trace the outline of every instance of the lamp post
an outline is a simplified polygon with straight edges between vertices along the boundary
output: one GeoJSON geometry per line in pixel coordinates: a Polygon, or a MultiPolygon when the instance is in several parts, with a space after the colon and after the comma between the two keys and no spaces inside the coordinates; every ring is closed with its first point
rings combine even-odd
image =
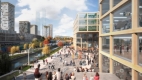
{"type": "Polygon", "coordinates": [[[28,49],[28,66],[30,64],[29,55],[31,47],[28,49]]]}

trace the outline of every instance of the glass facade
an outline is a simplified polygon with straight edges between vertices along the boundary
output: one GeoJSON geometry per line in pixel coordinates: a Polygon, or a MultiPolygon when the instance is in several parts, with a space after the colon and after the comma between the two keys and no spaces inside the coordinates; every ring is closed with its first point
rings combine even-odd
{"type": "Polygon", "coordinates": [[[87,13],[80,13],[79,16],[79,18],[87,18],[87,13]]]}
{"type": "Polygon", "coordinates": [[[79,26],[79,31],[87,31],[87,26],[79,26]]]}
{"type": "Polygon", "coordinates": [[[138,40],[139,38],[139,41],[138,46],[139,44],[138,51],[138,61],[141,66],[142,66],[142,33],[137,34],[139,35],[138,40]]]}
{"type": "Polygon", "coordinates": [[[132,25],[132,19],[131,21],[132,17],[132,14],[131,16],[132,10],[131,12],[132,8],[132,4],[131,1],[129,2],[122,7],[115,11],[114,12],[113,22],[114,26],[113,24],[113,30],[116,31],[120,31],[128,29],[131,29],[132,25]]]}
{"type": "Polygon", "coordinates": [[[139,0],[139,8],[138,6],[139,10],[139,15],[138,13],[139,21],[139,26],[142,27],[142,0],[139,0]]]}
{"type": "Polygon", "coordinates": [[[107,73],[109,73],[109,62],[110,62],[109,58],[103,55],[102,56],[102,72],[107,73]]]}
{"type": "Polygon", "coordinates": [[[79,25],[87,25],[87,20],[79,20],[79,25]]]}
{"type": "Polygon", "coordinates": [[[88,23],[89,25],[93,25],[97,24],[97,20],[95,19],[88,19],[88,23]]]}
{"type": "Polygon", "coordinates": [[[98,34],[94,33],[77,33],[77,45],[80,45],[81,47],[81,40],[82,42],[82,47],[85,48],[95,47],[98,42],[98,34]]]}
{"type": "Polygon", "coordinates": [[[109,21],[110,23],[109,16],[108,16],[102,20],[102,33],[109,33],[110,31],[110,25],[109,21]]]}
{"type": "Polygon", "coordinates": [[[109,11],[110,7],[109,4],[110,6],[110,0],[103,0],[102,5],[102,15],[109,11]]]}
{"type": "Polygon", "coordinates": [[[114,43],[113,46],[114,44],[113,51],[114,49],[114,54],[124,58],[126,58],[130,60],[131,60],[132,55],[132,51],[131,47],[132,45],[132,41],[131,43],[132,39],[131,34],[123,34],[125,35],[121,35],[113,36],[114,43]]]}
{"type": "Polygon", "coordinates": [[[97,26],[88,26],[88,31],[97,31],[97,26]]]}
{"type": "Polygon", "coordinates": [[[113,61],[113,66],[114,74],[121,80],[132,80],[132,69],[116,61],[113,61]]]}
{"type": "Polygon", "coordinates": [[[113,0],[113,6],[115,6],[120,2],[123,0],[113,0]]]}
{"type": "Polygon", "coordinates": [[[88,13],[88,18],[97,18],[97,13],[88,13]]]}
{"type": "Polygon", "coordinates": [[[142,73],[138,72],[138,80],[142,80],[142,73]]]}
{"type": "Polygon", "coordinates": [[[109,46],[110,41],[109,36],[105,37],[102,37],[102,51],[109,53],[110,45],[109,46]]]}

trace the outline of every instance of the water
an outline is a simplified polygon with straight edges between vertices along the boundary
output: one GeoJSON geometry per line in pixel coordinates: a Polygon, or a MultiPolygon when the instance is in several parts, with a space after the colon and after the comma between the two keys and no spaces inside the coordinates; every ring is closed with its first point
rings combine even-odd
{"type": "MultiPolygon", "coordinates": [[[[24,64],[28,63],[28,53],[27,55],[23,57],[12,61],[12,69],[14,69],[24,64]]],[[[37,57],[43,56],[42,55],[42,53],[34,53],[29,55],[30,61],[33,61],[37,59],[37,57]]]]}

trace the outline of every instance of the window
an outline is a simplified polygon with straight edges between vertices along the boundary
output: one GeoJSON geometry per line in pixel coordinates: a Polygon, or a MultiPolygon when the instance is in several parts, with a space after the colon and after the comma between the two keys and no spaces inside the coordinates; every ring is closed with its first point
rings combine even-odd
{"type": "Polygon", "coordinates": [[[110,31],[110,23],[109,16],[108,16],[102,20],[102,33],[109,33],[110,31]]]}
{"type": "Polygon", "coordinates": [[[103,55],[102,56],[102,72],[107,73],[109,73],[109,62],[110,62],[109,58],[103,55]]]}
{"type": "Polygon", "coordinates": [[[138,43],[139,41],[138,46],[139,44],[138,49],[138,53],[139,51],[138,56],[138,61],[141,66],[142,66],[142,56],[141,58],[142,54],[142,33],[138,34],[139,36],[138,41],[139,39],[138,43]]]}
{"type": "Polygon", "coordinates": [[[95,19],[89,19],[88,21],[88,25],[92,25],[96,24],[97,20],[95,19]]]}
{"type": "Polygon", "coordinates": [[[114,4],[113,2],[113,6],[117,5],[118,3],[122,1],[123,0],[113,0],[114,4]]]}
{"type": "Polygon", "coordinates": [[[97,13],[88,13],[88,18],[97,18],[97,13]]]}
{"type": "Polygon", "coordinates": [[[109,11],[110,7],[109,4],[110,6],[109,2],[110,4],[110,0],[103,0],[102,5],[102,15],[109,11]]]}
{"type": "Polygon", "coordinates": [[[87,18],[87,14],[85,13],[80,13],[79,16],[79,18],[87,18]]]}
{"type": "Polygon", "coordinates": [[[97,27],[95,26],[88,26],[88,31],[96,31],[97,29],[97,27]]]}
{"type": "Polygon", "coordinates": [[[113,41],[114,39],[113,43],[114,42],[113,46],[114,45],[113,49],[114,48],[113,50],[115,51],[113,51],[115,55],[118,55],[116,56],[120,57],[124,59],[128,59],[131,60],[132,55],[132,51],[131,47],[132,45],[132,41],[131,43],[132,39],[131,34],[125,34],[121,35],[113,36],[113,41]]]}
{"type": "Polygon", "coordinates": [[[132,7],[131,9],[132,5],[131,1],[130,1],[124,5],[120,8],[114,12],[113,23],[113,30],[115,31],[119,31],[129,29],[131,29],[132,25],[132,23],[131,19],[132,19],[131,15],[132,11],[131,12],[132,7]]]}
{"type": "Polygon", "coordinates": [[[87,20],[79,20],[79,25],[87,25],[87,20]]]}
{"type": "Polygon", "coordinates": [[[138,72],[138,80],[142,80],[142,73],[138,72]]]}
{"type": "Polygon", "coordinates": [[[79,31],[87,31],[87,26],[79,26],[79,31]]]}
{"type": "Polygon", "coordinates": [[[131,77],[132,73],[132,72],[131,68],[128,67],[116,61],[113,61],[113,65],[114,73],[120,80],[132,80],[132,75],[131,77]]]}
{"type": "Polygon", "coordinates": [[[110,41],[109,36],[105,36],[107,37],[102,37],[102,51],[109,53],[109,48],[110,44],[109,46],[110,41]]]}
{"type": "Polygon", "coordinates": [[[138,6],[139,10],[139,15],[138,13],[139,17],[139,26],[142,27],[142,0],[139,0],[139,8],[138,6]]]}

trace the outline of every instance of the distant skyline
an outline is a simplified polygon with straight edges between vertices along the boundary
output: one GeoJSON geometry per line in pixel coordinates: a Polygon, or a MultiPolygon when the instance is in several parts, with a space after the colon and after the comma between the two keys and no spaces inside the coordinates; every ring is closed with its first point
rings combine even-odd
{"type": "Polygon", "coordinates": [[[15,31],[18,32],[19,32],[19,21],[28,21],[32,24],[38,25],[38,30],[40,30],[40,34],[42,33],[42,29],[41,25],[49,24],[53,24],[53,36],[58,35],[69,36],[73,36],[73,23],[78,12],[94,12],[98,11],[98,0],[1,0],[1,2],[9,2],[14,5],[15,5],[15,31]],[[40,27],[39,25],[40,23],[40,27]]]}

